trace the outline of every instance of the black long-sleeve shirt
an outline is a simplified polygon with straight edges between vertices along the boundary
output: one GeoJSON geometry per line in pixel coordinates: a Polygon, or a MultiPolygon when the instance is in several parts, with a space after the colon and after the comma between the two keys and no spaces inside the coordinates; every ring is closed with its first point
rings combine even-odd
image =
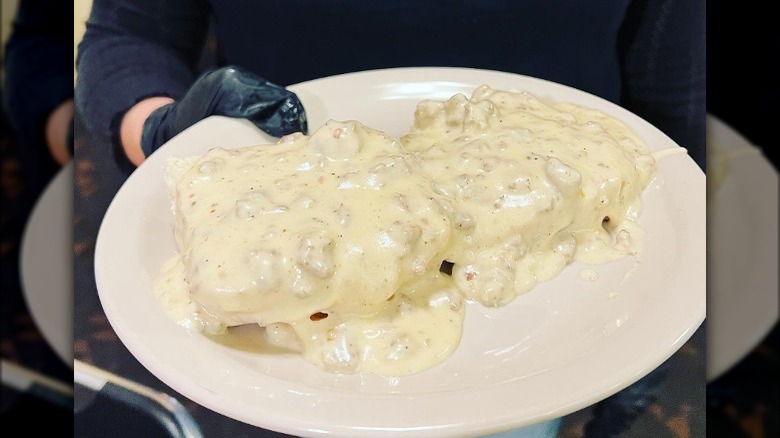
{"type": "Polygon", "coordinates": [[[116,0],[95,0],[79,52],[76,105],[91,130],[113,136],[125,111],[143,98],[158,95],[180,98],[198,74],[197,67],[212,22],[220,64],[241,66],[281,85],[347,72],[401,66],[454,66],[501,70],[538,77],[576,87],[621,105],[650,121],[687,149],[703,168],[705,135],[705,44],[704,0],[619,0],[603,2],[568,0],[489,0],[431,1],[401,0],[390,2],[342,0],[208,0],[138,0],[131,2],[116,0]]]}

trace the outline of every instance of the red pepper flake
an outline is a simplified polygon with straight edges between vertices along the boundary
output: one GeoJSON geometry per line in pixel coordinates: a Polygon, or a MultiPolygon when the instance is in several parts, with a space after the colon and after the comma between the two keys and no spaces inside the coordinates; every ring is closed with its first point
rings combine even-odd
{"type": "Polygon", "coordinates": [[[467,272],[465,275],[466,280],[469,281],[473,280],[476,275],[474,272],[467,272]]]}

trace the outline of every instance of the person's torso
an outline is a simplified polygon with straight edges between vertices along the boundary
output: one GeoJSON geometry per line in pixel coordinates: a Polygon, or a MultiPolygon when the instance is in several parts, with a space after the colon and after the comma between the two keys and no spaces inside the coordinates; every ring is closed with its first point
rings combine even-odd
{"type": "Polygon", "coordinates": [[[617,37],[628,1],[532,0],[528,1],[494,0],[425,1],[275,0],[261,2],[256,0],[212,0],[219,50],[225,63],[249,68],[273,82],[286,85],[347,72],[406,66],[455,66],[507,71],[541,78],[569,85],[614,101],[620,98],[620,74],[617,51],[617,37]]]}

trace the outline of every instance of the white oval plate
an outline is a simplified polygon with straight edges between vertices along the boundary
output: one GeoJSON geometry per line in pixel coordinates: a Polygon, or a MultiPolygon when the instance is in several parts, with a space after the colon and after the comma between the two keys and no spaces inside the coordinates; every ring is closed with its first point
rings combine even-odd
{"type": "Polygon", "coordinates": [[[44,338],[60,358],[70,367],[73,362],[73,325],[72,314],[73,304],[72,235],[72,217],[74,166],[70,163],[61,169],[48,184],[38,199],[25,225],[20,252],[20,270],[23,293],[28,308],[34,321],[44,338]]]}
{"type": "Polygon", "coordinates": [[[722,154],[721,159],[727,163],[716,189],[708,194],[708,266],[707,378],[710,382],[725,373],[749,353],[767,334],[778,318],[778,173],[759,149],[714,115],[707,115],[707,153],[711,161],[718,161],[711,155],[722,154]]]}
{"type": "MultiPolygon", "coordinates": [[[[647,245],[640,257],[597,267],[600,281],[587,282],[578,275],[583,267],[576,264],[504,308],[488,309],[478,305],[468,306],[462,342],[449,360],[423,373],[398,379],[367,375],[334,375],[323,372],[294,354],[271,354],[228,348],[178,326],[168,319],[152,293],[152,282],[164,261],[174,253],[173,220],[162,172],[166,157],[199,154],[214,146],[236,147],[272,141],[246,121],[214,117],[198,123],[162,147],[131,175],[110,205],[98,234],[95,259],[96,279],[102,305],[121,340],[150,371],[181,394],[219,413],[257,426],[299,436],[376,436],[392,432],[414,437],[486,434],[533,424],[571,413],[617,392],[647,374],[675,352],[697,330],[705,315],[705,175],[684,153],[661,160],[657,178],[646,191],[642,223],[647,231],[647,245]]],[[[469,94],[481,83],[500,89],[526,89],[542,99],[573,102],[602,110],[630,124],[654,150],[678,146],[656,128],[620,107],[586,93],[554,83],[508,73],[452,68],[409,68],[361,72],[316,80],[289,87],[301,96],[313,131],[327,119],[355,119],[396,136],[408,132],[417,102],[426,98],[445,99],[458,92],[469,94]]]]}

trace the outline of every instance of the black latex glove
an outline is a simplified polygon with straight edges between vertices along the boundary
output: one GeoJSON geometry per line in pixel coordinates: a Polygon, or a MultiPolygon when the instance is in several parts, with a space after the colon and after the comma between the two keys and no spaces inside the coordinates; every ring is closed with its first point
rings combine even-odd
{"type": "Polygon", "coordinates": [[[171,138],[202,119],[215,115],[247,119],[254,123],[257,127],[270,135],[277,137],[296,132],[301,132],[306,134],[308,130],[305,111],[297,95],[250,72],[234,67],[225,67],[204,74],[193,84],[184,97],[177,101],[158,108],[145,120],[141,141],[142,150],[147,157],[171,138]]]}

